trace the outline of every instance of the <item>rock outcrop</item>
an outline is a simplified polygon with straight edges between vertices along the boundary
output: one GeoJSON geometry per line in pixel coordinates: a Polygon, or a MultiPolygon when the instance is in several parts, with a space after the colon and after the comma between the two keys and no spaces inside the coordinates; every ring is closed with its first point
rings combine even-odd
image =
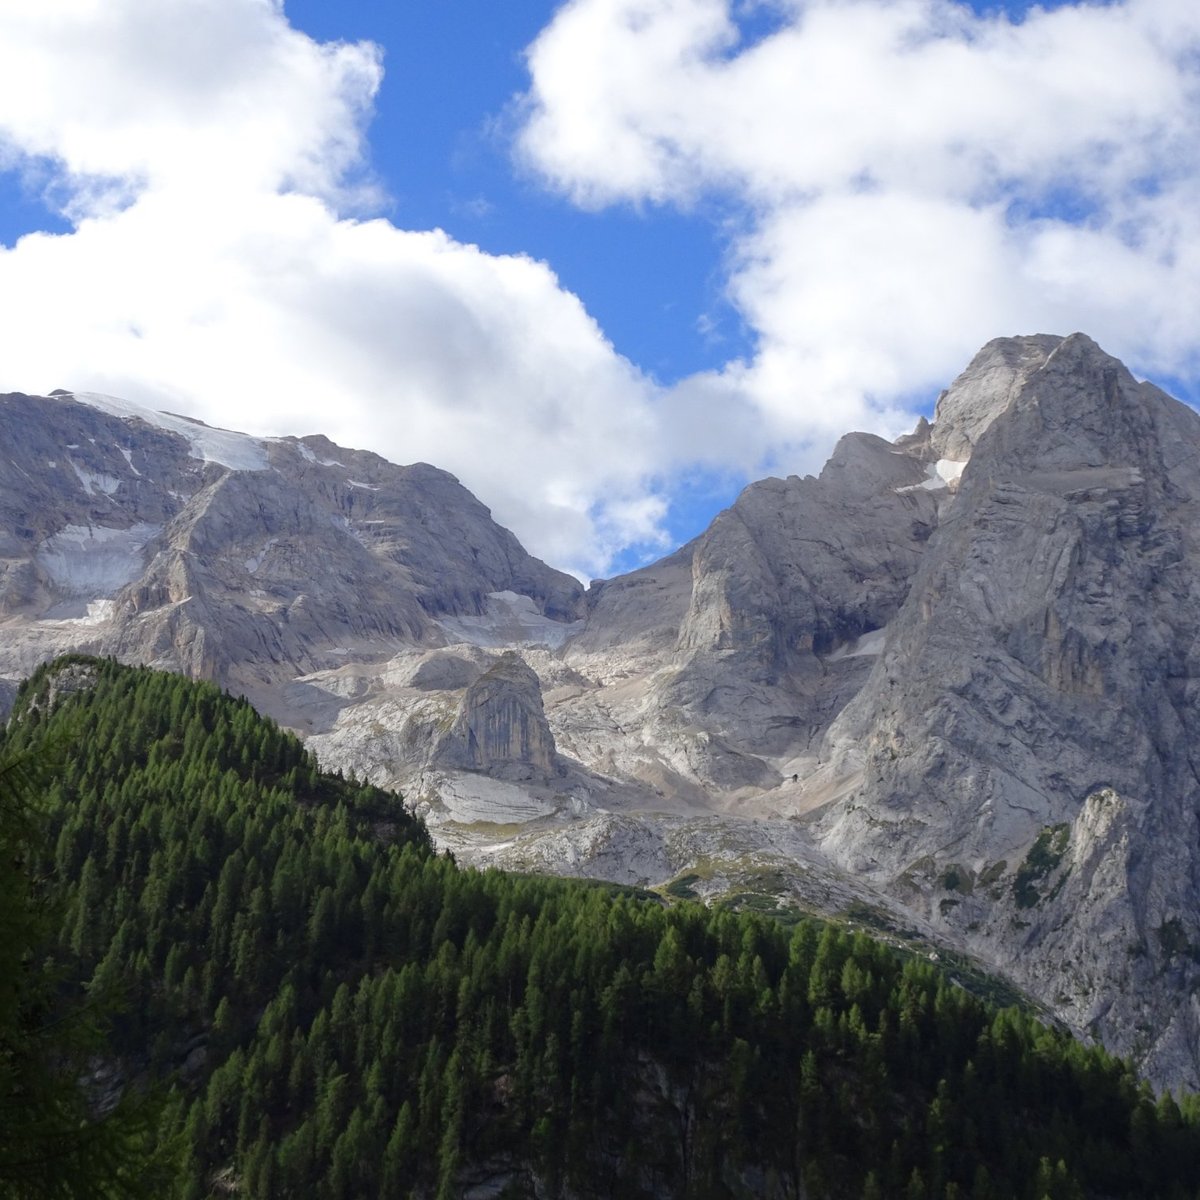
{"type": "Polygon", "coordinates": [[[350,660],[386,661],[399,646],[445,644],[439,619],[483,617],[495,593],[517,595],[549,628],[567,624],[582,612],[582,591],[575,580],[536,561],[453,476],[423,463],[401,468],[369,452],[341,449],[323,437],[256,439],[101,397],[59,393],[52,397],[0,396],[6,440],[0,459],[0,613],[9,634],[0,646],[0,678],[15,679],[60,649],[82,649],[213,678],[267,703],[276,688],[298,674],[334,668],[350,660]]]}
{"type": "Polygon", "coordinates": [[[516,781],[551,778],[559,772],[554,739],[545,715],[538,677],[516,652],[508,651],[488,670],[467,687],[452,725],[436,742],[431,764],[454,769],[484,772],[498,778],[516,781]]]}
{"type": "Polygon", "coordinates": [[[1140,1058],[1155,1076],[1199,1087],[1200,1013],[1182,999],[1200,989],[1200,969],[1189,948],[1200,945],[1200,709],[1196,705],[1200,663],[1200,416],[1129,373],[1088,339],[1079,334],[1014,366],[1005,386],[954,407],[932,426],[961,421],[974,439],[953,510],[935,534],[871,677],[829,731],[824,750],[828,773],[859,781],[815,825],[820,844],[845,866],[873,877],[1053,1003],[1073,1024],[1140,1058]]]}
{"type": "Polygon", "coordinates": [[[988,344],[938,400],[934,419],[894,442],[848,433],[819,476],[755,482],[705,532],[661,561],[587,589],[532,559],[453,478],[428,466],[399,467],[318,438],[255,440],[103,399],[4,397],[0,411],[14,435],[0,458],[0,699],[40,660],[65,649],[100,651],[219,678],[310,739],[323,761],[405,789],[445,845],[482,862],[669,886],[680,895],[733,893],[865,919],[973,959],[1007,976],[1075,1028],[1135,1057],[1156,1084],[1200,1086],[1200,421],[1200,416],[1129,373],[1084,336],[1003,338],[988,344]]]}

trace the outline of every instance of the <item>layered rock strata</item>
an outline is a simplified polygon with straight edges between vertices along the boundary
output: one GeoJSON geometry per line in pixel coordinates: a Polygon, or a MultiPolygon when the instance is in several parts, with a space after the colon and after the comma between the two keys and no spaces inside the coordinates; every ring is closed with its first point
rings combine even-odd
{"type": "Polygon", "coordinates": [[[434,747],[431,764],[446,768],[484,772],[506,780],[550,779],[559,772],[553,736],[545,715],[538,677],[516,652],[507,651],[484,673],[478,676],[465,690],[455,720],[434,747]]]}
{"type": "Polygon", "coordinates": [[[0,699],[39,660],[65,649],[95,650],[220,678],[305,735],[326,762],[405,789],[445,845],[483,862],[667,886],[681,896],[731,894],[803,905],[892,928],[1002,971],[1077,1029],[1135,1056],[1156,1083],[1200,1087],[1200,706],[1200,416],[1129,374],[1086,337],[1035,336],[990,342],[938,400],[933,419],[895,442],[849,433],[819,475],[755,482],[703,534],[658,562],[587,589],[530,558],[449,475],[426,466],[403,467],[317,439],[251,439],[97,397],[3,398],[0,415],[13,435],[0,458],[0,699]]]}

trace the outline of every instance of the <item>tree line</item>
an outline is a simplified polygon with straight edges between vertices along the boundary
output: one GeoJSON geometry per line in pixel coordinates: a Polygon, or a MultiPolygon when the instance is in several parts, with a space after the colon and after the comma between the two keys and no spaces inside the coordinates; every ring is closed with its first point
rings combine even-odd
{"type": "MultiPolygon", "coordinates": [[[[473,1180],[496,1179],[513,1196],[737,1198],[902,1197],[906,1200],[1063,1200],[1200,1196],[1200,1103],[1154,1097],[1126,1064],[1014,1008],[992,1009],[933,965],[834,924],[806,920],[789,929],[770,919],[624,889],[462,868],[435,848],[397,796],[324,771],[298,740],[210,684],[76,656],[41,669],[23,686],[0,749],[8,764],[57,756],[26,827],[18,804],[0,808],[7,864],[0,885],[4,913],[39,913],[9,945],[27,947],[11,967],[26,999],[0,1008],[0,1104],[14,1112],[56,1055],[58,1093],[76,1092],[67,1125],[89,1131],[126,1174],[154,1180],[155,1194],[194,1200],[231,1194],[259,1198],[460,1197],[473,1180]],[[105,1115],[64,1067],[61,1049],[42,1055],[28,1035],[90,1005],[110,1012],[98,1058],[123,1080],[133,1117],[105,1115]]],[[[52,1194],[21,1174],[0,1130],[0,1185],[15,1195],[52,1194]]],[[[109,1169],[98,1159],[91,1176],[103,1186],[109,1169]]]]}

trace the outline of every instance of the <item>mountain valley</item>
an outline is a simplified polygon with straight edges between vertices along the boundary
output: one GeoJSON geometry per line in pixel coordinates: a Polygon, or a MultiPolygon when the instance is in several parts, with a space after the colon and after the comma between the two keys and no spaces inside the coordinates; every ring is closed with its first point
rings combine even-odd
{"type": "Polygon", "coordinates": [[[301,735],[325,767],[398,789],[457,858],[522,871],[590,877],[767,909],[798,907],[876,926],[936,954],[958,954],[1006,977],[1072,1028],[1133,1059],[1156,1085],[1200,1088],[1200,779],[1194,747],[1200,744],[1200,418],[1080,336],[1003,338],[988,344],[939,399],[934,419],[893,443],[868,434],[846,434],[819,476],[755,482],[696,539],[654,564],[587,588],[532,558],[451,475],[424,464],[402,467],[316,437],[255,439],[97,396],[0,397],[7,436],[0,466],[0,682],[6,699],[38,664],[66,651],[100,654],[215,681],[301,735]]]}

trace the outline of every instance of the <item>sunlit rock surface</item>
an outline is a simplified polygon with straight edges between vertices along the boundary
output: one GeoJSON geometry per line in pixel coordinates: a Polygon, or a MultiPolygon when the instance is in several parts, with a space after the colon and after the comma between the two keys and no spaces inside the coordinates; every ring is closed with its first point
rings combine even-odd
{"type": "Polygon", "coordinates": [[[1136,1058],[1155,1083],[1200,1087],[1200,715],[1200,416],[1129,373],[1085,336],[1004,338],[988,344],[939,399],[934,420],[895,442],[848,433],[819,476],[757,481],[699,537],[657,563],[587,589],[531,558],[452,477],[429,466],[399,467],[319,438],[256,440],[98,397],[2,398],[0,416],[10,434],[0,459],[0,700],[36,662],[68,648],[97,651],[217,678],[308,738],[325,763],[402,789],[442,843],[470,861],[661,887],[677,896],[730,897],[762,909],[794,904],[836,914],[944,955],[959,952],[1006,975],[1076,1029],[1136,1058]]]}

